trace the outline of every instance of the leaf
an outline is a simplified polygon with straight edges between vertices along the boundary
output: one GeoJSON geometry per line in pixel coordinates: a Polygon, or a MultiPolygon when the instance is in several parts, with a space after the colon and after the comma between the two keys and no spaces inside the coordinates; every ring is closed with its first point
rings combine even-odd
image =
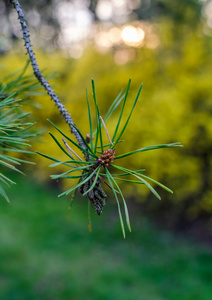
{"type": "Polygon", "coordinates": [[[124,225],[121,211],[119,201],[115,190],[113,186],[113,184],[111,180],[109,170],[108,172],[107,168],[105,168],[107,176],[107,178],[109,182],[111,188],[114,194],[115,198],[117,202],[118,210],[120,221],[122,231],[124,239],[126,237],[124,225]]]}
{"type": "Polygon", "coordinates": [[[1,160],[0,159],[0,164],[1,164],[6,167],[13,170],[18,172],[22,174],[24,173],[22,172],[18,169],[16,168],[12,165],[5,162],[1,160]]]}
{"type": "Polygon", "coordinates": [[[88,113],[89,119],[90,135],[90,139],[91,149],[93,152],[93,138],[92,123],[91,112],[89,100],[87,90],[86,88],[86,97],[87,101],[88,113]]]}
{"type": "Polygon", "coordinates": [[[8,148],[0,147],[0,151],[14,152],[28,154],[32,155],[36,153],[30,151],[14,148],[8,148]]]}
{"type": "Polygon", "coordinates": [[[103,152],[103,143],[102,138],[101,125],[100,118],[99,120],[100,115],[98,106],[96,97],[95,84],[93,79],[92,78],[92,83],[93,97],[95,105],[96,113],[97,129],[95,144],[94,148],[94,152],[96,152],[96,150],[98,142],[98,135],[100,138],[100,144],[102,152],[103,152]]]}
{"type": "Polygon", "coordinates": [[[141,152],[153,150],[158,149],[164,148],[179,147],[183,147],[179,142],[177,143],[166,144],[156,145],[150,146],[142,148],[126,153],[123,154],[115,157],[115,159],[118,159],[128,156],[141,152]]]}
{"type": "Polygon", "coordinates": [[[5,180],[5,183],[7,181],[8,182],[7,185],[8,183],[12,184],[16,184],[16,183],[6,176],[4,174],[0,173],[0,177],[5,180]]]}
{"type": "MultiPolygon", "coordinates": [[[[108,110],[108,111],[105,117],[104,118],[104,122],[106,123],[107,121],[113,113],[118,107],[124,98],[124,95],[121,96],[123,90],[121,90],[121,91],[113,102],[108,110]]],[[[102,127],[102,124],[101,125],[102,127]]]]}
{"type": "Polygon", "coordinates": [[[38,151],[35,151],[36,153],[48,159],[56,162],[61,163],[63,164],[64,163],[56,159],[42,153],[38,151]]]}
{"type": "Polygon", "coordinates": [[[4,139],[4,143],[9,143],[21,146],[29,147],[31,145],[24,142],[27,140],[17,137],[11,137],[5,136],[4,139]]]}
{"type": "Polygon", "coordinates": [[[92,185],[90,187],[83,195],[84,196],[90,192],[94,187],[96,185],[97,179],[98,179],[101,167],[102,166],[98,166],[98,168],[96,170],[96,175],[95,180],[94,180],[92,185]]]}
{"type": "MultiPolygon", "coordinates": [[[[103,145],[103,148],[110,147],[111,146],[111,142],[110,144],[107,144],[103,145]]],[[[117,143],[121,143],[125,141],[124,140],[121,140],[117,143]]],[[[97,153],[101,153],[103,152],[97,151],[95,152],[97,153]]],[[[97,149],[102,147],[97,146],[97,149]]]]}
{"type": "MultiPolygon", "coordinates": [[[[110,118],[113,113],[118,107],[122,101],[124,97],[124,95],[121,96],[121,95],[123,91],[123,89],[118,95],[114,101],[112,103],[106,115],[103,119],[105,123],[106,123],[109,118],[110,118]]],[[[96,130],[95,129],[94,135],[96,134],[96,130]]],[[[101,124],[101,128],[103,126],[102,122],[101,124]]]]}
{"type": "MultiPolygon", "coordinates": [[[[54,167],[62,164],[65,163],[69,164],[70,163],[77,164],[81,165],[80,164],[84,165],[82,164],[88,164],[88,162],[87,161],[83,161],[71,160],[72,161],[67,161],[61,162],[61,161],[50,165],[50,167],[54,167]]],[[[77,166],[73,165],[69,165],[69,166],[74,168],[77,166]]]]}
{"type": "MultiPolygon", "coordinates": [[[[125,173],[117,174],[113,174],[113,178],[115,175],[116,177],[121,176],[123,176],[132,175],[126,172],[125,173]]],[[[136,174],[139,173],[143,172],[146,170],[144,169],[139,169],[141,170],[131,171],[136,174]]]]}
{"type": "Polygon", "coordinates": [[[106,172],[110,177],[112,181],[118,190],[122,198],[124,206],[125,212],[126,222],[128,226],[129,231],[131,232],[131,228],[130,223],[128,210],[125,199],[121,191],[121,190],[116,182],[113,177],[108,170],[107,168],[106,171],[106,172]]]}
{"type": "Polygon", "coordinates": [[[139,97],[143,84],[140,86],[140,87],[135,100],[131,111],[124,126],[123,127],[122,131],[121,132],[116,140],[113,145],[112,148],[114,148],[120,139],[124,132],[126,128],[131,117],[133,111],[135,107],[139,97]]]}
{"type": "Polygon", "coordinates": [[[120,177],[115,177],[113,176],[114,179],[127,182],[131,183],[140,184],[145,184],[143,182],[139,181],[132,180],[128,179],[118,178],[120,177]]]}
{"type": "Polygon", "coordinates": [[[66,195],[67,195],[74,190],[84,184],[95,174],[96,170],[94,170],[89,176],[85,176],[87,177],[78,184],[73,187],[65,192],[64,192],[57,197],[60,197],[66,195]]]}
{"type": "Polygon", "coordinates": [[[14,164],[21,165],[21,163],[34,164],[36,163],[29,161],[20,159],[20,158],[15,157],[11,158],[11,156],[5,155],[0,155],[0,159],[1,157],[2,159],[12,163],[14,164]]]}
{"type": "Polygon", "coordinates": [[[161,197],[160,196],[152,186],[145,180],[139,176],[134,173],[133,171],[120,167],[116,165],[111,164],[111,166],[112,166],[117,169],[122,170],[123,170],[129,173],[133,176],[137,178],[143,182],[156,197],[160,200],[161,200],[161,197]]]}
{"type": "Polygon", "coordinates": [[[142,174],[140,174],[140,176],[145,178],[153,182],[161,187],[167,191],[173,194],[173,191],[161,183],[149,177],[142,174]]]}
{"type": "MultiPolygon", "coordinates": [[[[56,159],[44,154],[39,152],[40,151],[35,151],[36,153],[48,159],[56,162],[67,166],[70,167],[76,167],[73,165],[68,164],[70,163],[62,162],[56,159]]],[[[54,165],[50,165],[50,167],[52,166],[54,165]]]]}
{"type": "Polygon", "coordinates": [[[69,179],[73,179],[82,178],[83,176],[84,175],[72,176],[59,174],[57,175],[51,175],[49,176],[53,179],[64,178],[69,179]]]}
{"type": "Polygon", "coordinates": [[[89,180],[88,178],[87,180],[87,176],[83,181],[81,181],[73,187],[66,191],[58,195],[58,197],[66,196],[72,192],[73,191],[74,191],[89,180]]]}
{"type": "Polygon", "coordinates": [[[69,137],[65,134],[53,123],[49,120],[48,121],[64,136],[64,137],[77,147],[84,153],[88,153],[87,154],[92,156],[96,158],[97,158],[97,156],[91,152],[89,152],[85,149],[83,148],[75,142],[69,137]]]}
{"type": "Polygon", "coordinates": [[[124,100],[122,106],[122,108],[120,114],[115,130],[112,140],[112,142],[114,142],[116,135],[118,131],[119,126],[120,124],[124,109],[128,94],[131,82],[131,79],[129,79],[129,80],[125,94],[124,100]]]}
{"type": "Polygon", "coordinates": [[[68,174],[72,173],[73,172],[84,170],[85,170],[92,166],[92,164],[89,165],[81,167],[78,167],[74,166],[74,168],[63,173],[55,175],[51,175],[51,178],[56,179],[68,174]]]}
{"type": "Polygon", "coordinates": [[[84,143],[85,146],[87,146],[85,147],[89,149],[91,153],[88,154],[92,154],[94,158],[95,157],[96,157],[95,153],[93,151],[90,147],[88,143],[87,144],[86,140],[78,128],[73,124],[72,123],[72,127],[74,127],[75,128],[82,139],[84,143]]]}
{"type": "Polygon", "coordinates": [[[6,193],[1,185],[0,186],[0,194],[5,198],[8,203],[10,203],[10,201],[6,193]]]}
{"type": "Polygon", "coordinates": [[[5,155],[1,155],[0,153],[0,158],[4,160],[5,161],[11,162],[11,163],[15,164],[20,165],[20,163],[15,161],[15,159],[11,158],[12,157],[5,155]]]}
{"type": "Polygon", "coordinates": [[[56,138],[51,132],[49,132],[50,136],[51,136],[62,151],[69,157],[73,160],[73,158],[62,146],[56,138]]]}

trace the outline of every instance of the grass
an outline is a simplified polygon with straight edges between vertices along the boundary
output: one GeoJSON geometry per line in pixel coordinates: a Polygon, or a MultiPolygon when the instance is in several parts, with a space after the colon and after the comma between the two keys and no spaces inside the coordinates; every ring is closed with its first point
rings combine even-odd
{"type": "Polygon", "coordinates": [[[107,203],[103,214],[101,218],[92,212],[92,233],[87,232],[87,203],[74,204],[68,222],[66,218],[68,203],[63,199],[57,197],[57,192],[39,186],[24,177],[19,177],[18,185],[11,188],[8,192],[12,201],[12,205],[7,204],[3,198],[0,204],[0,281],[1,299],[8,300],[32,300],[36,299],[63,300],[93,300],[97,299],[106,300],[116,299],[127,300],[191,300],[195,299],[210,300],[212,293],[212,254],[207,250],[189,241],[158,230],[143,217],[133,217],[132,222],[132,233],[128,234],[125,241],[122,236],[117,213],[115,217],[113,212],[117,210],[116,205],[107,203]]]}

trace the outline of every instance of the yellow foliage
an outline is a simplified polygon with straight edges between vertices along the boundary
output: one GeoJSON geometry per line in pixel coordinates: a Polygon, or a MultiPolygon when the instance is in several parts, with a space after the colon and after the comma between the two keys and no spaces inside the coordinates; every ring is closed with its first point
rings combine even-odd
{"type": "MultiPolygon", "coordinates": [[[[57,72],[57,79],[51,80],[51,84],[72,116],[75,122],[84,135],[89,132],[88,115],[86,107],[85,87],[88,87],[89,98],[92,99],[90,79],[95,79],[97,99],[103,118],[111,104],[122,88],[126,88],[129,77],[133,78],[125,113],[124,121],[132,105],[139,86],[143,82],[144,86],[135,111],[123,139],[127,142],[116,146],[116,155],[151,145],[175,142],[180,142],[184,145],[184,149],[165,149],[147,152],[123,159],[123,166],[146,169],[146,174],[164,183],[174,190],[175,194],[170,196],[161,191],[164,200],[181,203],[190,197],[197,197],[202,204],[197,207],[199,211],[204,210],[211,211],[211,192],[212,184],[204,176],[204,172],[211,173],[212,133],[212,97],[211,80],[212,74],[211,41],[206,37],[191,32],[176,41],[172,32],[173,28],[164,23],[161,35],[161,46],[153,51],[145,48],[136,49],[136,56],[134,61],[122,66],[115,65],[112,53],[102,54],[91,48],[87,49],[83,57],[78,60],[64,58],[59,51],[50,55],[37,51],[37,59],[41,69],[46,69],[45,73],[57,72]],[[204,164],[207,154],[209,163],[207,169],[204,164]],[[207,190],[202,190],[205,184],[207,190]]],[[[33,109],[33,118],[37,119],[38,125],[55,134],[57,138],[61,140],[59,135],[46,120],[48,118],[69,135],[69,129],[54,106],[46,95],[32,100],[41,104],[41,110],[33,109]]],[[[63,154],[48,134],[44,134],[33,148],[43,153],[61,159],[63,154]]],[[[24,55],[12,53],[0,58],[0,65],[4,67],[5,73],[9,74],[23,66],[26,59],[24,55]]],[[[57,170],[47,167],[50,162],[42,157],[36,156],[37,165],[33,170],[39,179],[44,180],[51,174],[55,174],[57,170]]],[[[143,201],[148,193],[144,186],[136,187],[123,185],[124,192],[129,196],[133,194],[143,201]]],[[[109,132],[112,136],[118,116],[118,110],[107,124],[109,132]]],[[[192,200],[188,211],[192,211],[192,200]]],[[[73,182],[65,182],[71,186],[73,182]]],[[[193,207],[196,207],[196,199],[193,207]]]]}

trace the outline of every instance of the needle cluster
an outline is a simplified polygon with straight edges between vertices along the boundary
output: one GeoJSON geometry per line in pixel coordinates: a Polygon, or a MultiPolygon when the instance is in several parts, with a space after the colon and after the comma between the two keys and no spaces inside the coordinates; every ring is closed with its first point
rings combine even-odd
{"type": "Polygon", "coordinates": [[[29,139],[37,135],[35,131],[31,129],[34,123],[30,121],[29,113],[23,110],[23,106],[24,102],[29,95],[38,94],[39,87],[37,82],[31,74],[31,76],[25,75],[28,64],[28,62],[23,70],[5,78],[0,83],[0,166],[1,170],[0,175],[0,195],[4,197],[9,203],[9,199],[2,184],[10,185],[16,183],[9,178],[6,174],[5,176],[6,170],[22,173],[20,169],[21,164],[26,163],[33,163],[27,160],[26,155],[35,154],[29,150],[30,145],[29,143],[29,139]],[[20,159],[20,156],[24,154],[26,159],[20,159]],[[22,95],[22,99],[20,99],[20,94],[22,95]]]}
{"type": "Polygon", "coordinates": [[[77,183],[58,196],[68,195],[72,193],[71,204],[78,190],[85,197],[89,200],[89,209],[92,205],[97,214],[101,214],[106,203],[106,194],[102,187],[103,184],[109,187],[113,193],[117,203],[119,216],[123,235],[125,238],[125,229],[120,202],[122,200],[127,227],[131,231],[129,215],[125,198],[117,182],[122,181],[132,184],[143,184],[160,200],[160,195],[150,183],[151,182],[172,193],[170,189],[157,181],[143,174],[144,169],[132,170],[123,167],[117,164],[120,159],[129,156],[146,151],[164,148],[177,147],[181,147],[180,143],[176,143],[150,146],[142,148],[115,156],[115,147],[124,140],[120,140],[126,129],[138,100],[142,88],[142,84],[139,89],[130,112],[125,121],[123,121],[123,114],[128,96],[131,80],[129,80],[125,94],[120,93],[110,107],[105,117],[101,118],[97,101],[94,81],[92,79],[92,84],[93,98],[95,106],[96,125],[96,129],[93,131],[93,122],[88,95],[86,90],[87,105],[88,109],[89,129],[90,133],[84,137],[78,128],[76,128],[85,145],[85,149],[78,145],[75,141],[65,134],[54,124],[50,121],[51,124],[62,134],[64,147],[53,134],[50,134],[59,147],[69,158],[64,162],[41,153],[39,154],[53,161],[52,167],[63,165],[67,166],[68,170],[62,174],[52,175],[52,179],[64,178],[69,179],[78,179],[77,183]],[[111,139],[108,131],[106,125],[113,112],[120,107],[120,113],[111,139]],[[73,147],[79,148],[86,159],[82,159],[75,151],[73,147]],[[108,138],[107,143],[103,143],[102,130],[105,130],[108,138]]]}
{"type": "Polygon", "coordinates": [[[160,199],[159,195],[149,182],[156,184],[170,192],[172,192],[170,189],[153,179],[143,174],[144,169],[132,170],[117,165],[117,161],[124,157],[133,155],[142,152],[156,149],[172,147],[182,147],[179,143],[151,146],[139,149],[126,153],[115,156],[115,148],[118,143],[122,142],[121,137],[125,131],[139,97],[142,88],[142,84],[139,89],[131,110],[122,127],[120,126],[130,86],[131,80],[129,82],[125,94],[120,93],[109,108],[108,112],[104,118],[101,117],[97,103],[94,80],[92,80],[93,99],[94,99],[96,115],[96,130],[93,131],[93,119],[91,115],[90,104],[86,90],[90,133],[85,138],[74,123],[70,115],[40,71],[31,45],[29,32],[24,14],[18,0],[10,0],[16,11],[20,22],[26,49],[35,75],[52,99],[68,125],[75,136],[77,143],[72,139],[64,134],[56,125],[52,124],[62,135],[64,146],[50,133],[52,137],[60,148],[68,157],[68,161],[62,161],[40,153],[38,153],[55,162],[50,166],[57,166],[62,164],[68,167],[68,171],[61,174],[52,175],[53,179],[61,178],[78,179],[78,183],[58,196],[68,195],[73,192],[71,199],[73,200],[78,189],[83,196],[88,198],[89,202],[94,208],[97,214],[100,215],[106,202],[106,195],[100,183],[103,183],[111,189],[117,202],[118,210],[123,235],[125,238],[125,228],[122,215],[120,203],[120,197],[123,203],[126,221],[128,228],[131,231],[129,216],[125,199],[119,186],[117,181],[124,181],[133,184],[145,184],[155,196],[160,199]],[[106,123],[115,110],[121,105],[120,114],[114,132],[112,139],[111,139],[106,126],[106,123]],[[103,126],[109,140],[109,144],[103,144],[102,131],[103,126]],[[83,154],[84,160],[78,155],[72,147],[78,148],[83,154]],[[71,147],[67,142],[71,142],[71,147]],[[116,170],[117,174],[112,173],[116,170]]]}

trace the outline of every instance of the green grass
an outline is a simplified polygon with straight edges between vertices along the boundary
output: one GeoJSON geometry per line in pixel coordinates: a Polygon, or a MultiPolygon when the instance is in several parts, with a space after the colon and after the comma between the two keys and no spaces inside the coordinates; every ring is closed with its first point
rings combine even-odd
{"type": "Polygon", "coordinates": [[[126,240],[122,237],[116,205],[107,203],[104,212],[100,217],[92,213],[92,233],[87,232],[87,203],[74,204],[68,222],[66,218],[68,204],[65,199],[57,198],[57,192],[40,187],[23,176],[19,180],[18,185],[11,188],[8,192],[11,199],[12,205],[7,204],[3,198],[0,204],[0,287],[1,299],[8,300],[49,300],[93,300],[97,299],[106,300],[191,300],[196,299],[211,300],[212,290],[212,254],[204,248],[186,240],[158,230],[146,220],[142,216],[131,218],[132,232],[127,235],[126,240]]]}

